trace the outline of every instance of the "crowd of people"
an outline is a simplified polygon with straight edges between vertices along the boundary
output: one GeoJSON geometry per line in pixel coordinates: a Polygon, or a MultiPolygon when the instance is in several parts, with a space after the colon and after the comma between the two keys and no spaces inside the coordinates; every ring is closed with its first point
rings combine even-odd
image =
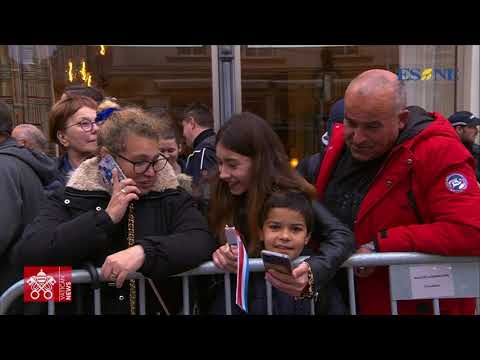
{"type": "MultiPolygon", "coordinates": [[[[264,249],[285,255],[297,265],[289,274],[270,267],[265,274],[251,274],[249,285],[249,314],[267,314],[266,281],[272,285],[272,313],[280,315],[310,314],[312,300],[317,314],[350,314],[346,271],[340,267],[351,255],[381,252],[418,252],[451,256],[480,256],[480,148],[475,142],[480,120],[468,111],[459,111],[447,118],[441,114],[407,104],[404,84],[391,72],[374,68],[357,76],[331,110],[321,151],[302,160],[296,169],[291,168],[283,143],[266,120],[249,112],[234,114],[215,134],[212,114],[207,106],[199,103],[188,105],[179,124],[166,111],[159,114],[120,102],[91,87],[70,87],[49,112],[49,138],[60,147],[60,157],[49,157],[47,137],[34,125],[24,124],[14,128],[10,108],[0,101],[0,197],[2,204],[0,243],[0,294],[23,277],[23,267],[68,265],[76,269],[101,268],[103,314],[139,314],[138,289],[134,280],[127,280],[128,273],[139,272],[147,278],[146,301],[148,314],[178,314],[181,306],[181,282],[173,276],[211,260],[221,270],[231,273],[231,283],[235,286],[239,248],[228,243],[223,229],[234,226],[240,235],[249,257],[258,258],[264,249]],[[105,164],[114,162],[114,170],[105,172],[105,164]],[[188,156],[183,156],[185,147],[192,149],[188,156]],[[295,263],[303,255],[306,260],[295,263]]],[[[387,267],[356,267],[357,314],[391,314],[387,267]]],[[[208,276],[193,282],[196,312],[206,314],[225,314],[224,276],[208,276]]],[[[93,306],[93,287],[85,284],[74,285],[72,302],[57,304],[57,314],[91,314],[93,306]]],[[[442,314],[475,314],[475,299],[442,299],[439,306],[442,314]]],[[[399,314],[433,314],[431,300],[399,301],[399,314]]],[[[10,309],[11,314],[46,314],[46,304],[17,301],[10,309]]],[[[244,310],[234,306],[233,314],[245,314],[244,310]]]]}

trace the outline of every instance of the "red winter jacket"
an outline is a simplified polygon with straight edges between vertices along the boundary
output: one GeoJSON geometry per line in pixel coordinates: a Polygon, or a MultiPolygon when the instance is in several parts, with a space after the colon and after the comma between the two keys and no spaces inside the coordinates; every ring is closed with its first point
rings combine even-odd
{"type": "MultiPolygon", "coordinates": [[[[439,113],[427,113],[433,120],[426,127],[424,120],[422,129],[416,132],[414,128],[415,119],[410,118],[407,127],[402,133],[405,140],[395,145],[381,170],[376,176],[362,202],[355,221],[354,232],[359,246],[375,239],[378,252],[417,252],[453,256],[480,256],[480,191],[475,174],[473,157],[459,140],[458,136],[448,121],[439,113]],[[462,174],[468,183],[467,189],[456,188],[446,181],[451,174],[462,174]],[[415,199],[424,223],[420,225],[406,195],[411,188],[415,199]]],[[[357,301],[359,314],[391,314],[390,304],[388,271],[387,267],[377,267],[371,276],[364,278],[357,278],[357,301]]],[[[327,184],[344,147],[343,124],[337,124],[334,129],[331,141],[324,155],[316,185],[319,196],[323,197],[327,184]]],[[[475,306],[475,299],[447,299],[439,301],[441,314],[474,314],[475,306]]],[[[398,314],[433,313],[431,299],[417,301],[398,301],[398,314]]]]}

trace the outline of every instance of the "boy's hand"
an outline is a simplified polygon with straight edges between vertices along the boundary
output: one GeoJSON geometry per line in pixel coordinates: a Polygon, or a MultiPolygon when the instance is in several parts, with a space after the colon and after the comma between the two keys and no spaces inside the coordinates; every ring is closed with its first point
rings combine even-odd
{"type": "Polygon", "coordinates": [[[237,246],[229,246],[227,243],[219,248],[214,252],[212,257],[214,262],[217,267],[225,271],[236,273],[237,271],[237,261],[238,251],[237,246]]]}
{"type": "Polygon", "coordinates": [[[292,275],[285,274],[274,270],[273,269],[266,272],[266,279],[276,288],[283,292],[295,297],[299,297],[302,293],[308,283],[308,276],[309,266],[306,262],[302,262],[299,266],[293,269],[292,275]]]}

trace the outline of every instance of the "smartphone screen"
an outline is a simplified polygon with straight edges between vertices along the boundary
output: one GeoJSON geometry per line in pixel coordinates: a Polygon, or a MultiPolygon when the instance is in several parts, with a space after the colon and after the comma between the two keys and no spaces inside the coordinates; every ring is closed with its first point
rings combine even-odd
{"type": "Polygon", "coordinates": [[[237,237],[239,236],[235,228],[236,227],[233,227],[225,226],[225,235],[227,242],[230,246],[237,246],[237,237]]]}
{"type": "Polygon", "coordinates": [[[111,155],[106,155],[106,156],[102,158],[98,165],[99,170],[102,176],[103,181],[107,184],[109,185],[113,185],[112,178],[113,178],[112,171],[115,167],[117,169],[118,177],[119,175],[119,180],[122,180],[126,178],[126,177],[120,167],[116,162],[111,155]]]}
{"type": "Polygon", "coordinates": [[[261,253],[265,268],[266,271],[273,269],[286,274],[292,274],[292,265],[290,260],[287,255],[269,251],[263,250],[261,253]]]}

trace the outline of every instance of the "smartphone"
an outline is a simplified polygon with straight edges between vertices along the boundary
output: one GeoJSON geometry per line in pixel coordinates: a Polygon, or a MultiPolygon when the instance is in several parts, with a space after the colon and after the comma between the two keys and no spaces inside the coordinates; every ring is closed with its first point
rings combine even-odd
{"type": "Polygon", "coordinates": [[[102,158],[98,165],[99,170],[102,176],[102,178],[105,184],[113,186],[113,178],[112,171],[115,167],[116,168],[118,173],[119,181],[125,179],[126,177],[120,167],[116,162],[111,155],[106,155],[106,156],[102,158]]]}
{"type": "Polygon", "coordinates": [[[287,274],[292,274],[293,266],[288,255],[283,254],[266,250],[262,250],[261,253],[262,259],[265,267],[265,271],[272,269],[274,269],[280,272],[287,274]]]}
{"type": "Polygon", "coordinates": [[[237,246],[237,237],[239,237],[240,236],[234,227],[225,226],[225,235],[227,242],[230,246],[237,246]]]}

